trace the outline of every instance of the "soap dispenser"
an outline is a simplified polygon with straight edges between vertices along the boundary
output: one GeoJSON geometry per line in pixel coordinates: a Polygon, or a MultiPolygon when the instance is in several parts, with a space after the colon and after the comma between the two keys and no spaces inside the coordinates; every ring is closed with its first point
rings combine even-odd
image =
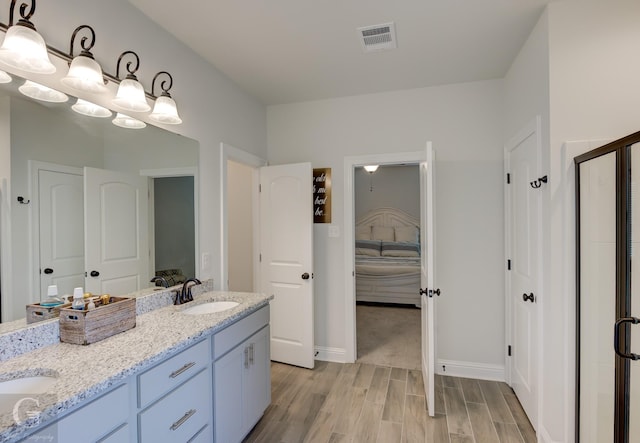
{"type": "Polygon", "coordinates": [[[81,287],[76,287],[78,288],[74,288],[73,296],[72,309],[80,310],[84,310],[84,297],[83,288],[81,287]]]}

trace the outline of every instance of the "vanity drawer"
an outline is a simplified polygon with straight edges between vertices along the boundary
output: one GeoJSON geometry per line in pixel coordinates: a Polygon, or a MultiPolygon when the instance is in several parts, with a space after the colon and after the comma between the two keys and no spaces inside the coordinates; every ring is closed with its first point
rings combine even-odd
{"type": "Polygon", "coordinates": [[[145,407],[152,402],[187,380],[207,365],[210,360],[209,339],[206,339],[181,352],[149,370],[138,376],[138,406],[141,408],[145,407]]]}
{"type": "Polygon", "coordinates": [[[212,402],[211,393],[211,377],[210,371],[205,369],[174,391],[144,411],[139,414],[139,425],[140,439],[141,443],[174,442],[186,442],[196,435],[202,428],[210,424],[212,418],[211,407],[212,402]]]}
{"type": "Polygon", "coordinates": [[[214,360],[216,360],[225,354],[247,338],[268,324],[270,320],[270,316],[269,305],[264,307],[215,334],[213,338],[213,348],[214,360]]]}

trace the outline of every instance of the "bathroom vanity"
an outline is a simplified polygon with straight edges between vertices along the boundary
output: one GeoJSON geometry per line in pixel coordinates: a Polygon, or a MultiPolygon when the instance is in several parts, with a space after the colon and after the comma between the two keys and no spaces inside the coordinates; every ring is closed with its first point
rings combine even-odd
{"type": "Polygon", "coordinates": [[[137,316],[136,328],[84,347],[59,342],[1,362],[0,380],[12,377],[54,376],[54,380],[45,392],[35,395],[28,415],[21,411],[0,414],[0,441],[119,442],[240,442],[257,422],[270,402],[269,296],[227,292],[207,292],[196,297],[193,302],[180,306],[165,306],[137,316]],[[222,305],[226,310],[208,313],[206,309],[187,309],[218,301],[236,302],[222,305]]]}

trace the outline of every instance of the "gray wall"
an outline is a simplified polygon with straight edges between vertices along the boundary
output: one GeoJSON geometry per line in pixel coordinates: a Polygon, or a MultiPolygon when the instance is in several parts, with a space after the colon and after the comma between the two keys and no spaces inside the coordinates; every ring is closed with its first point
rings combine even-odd
{"type": "Polygon", "coordinates": [[[371,210],[383,207],[390,207],[402,210],[419,220],[420,200],[420,184],[419,169],[418,165],[408,165],[404,166],[381,166],[372,175],[361,168],[355,168],[354,179],[355,215],[356,221],[362,216],[371,210]]]}

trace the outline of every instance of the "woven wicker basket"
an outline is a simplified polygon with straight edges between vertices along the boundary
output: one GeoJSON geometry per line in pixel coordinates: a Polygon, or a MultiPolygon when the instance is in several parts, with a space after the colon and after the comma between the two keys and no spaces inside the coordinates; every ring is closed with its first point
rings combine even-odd
{"type": "Polygon", "coordinates": [[[136,309],[135,299],[123,297],[111,297],[109,304],[103,305],[98,302],[96,308],[89,310],[77,310],[66,308],[60,309],[60,341],[68,343],[85,345],[90,344],[135,327],[136,323],[136,309]]]}

